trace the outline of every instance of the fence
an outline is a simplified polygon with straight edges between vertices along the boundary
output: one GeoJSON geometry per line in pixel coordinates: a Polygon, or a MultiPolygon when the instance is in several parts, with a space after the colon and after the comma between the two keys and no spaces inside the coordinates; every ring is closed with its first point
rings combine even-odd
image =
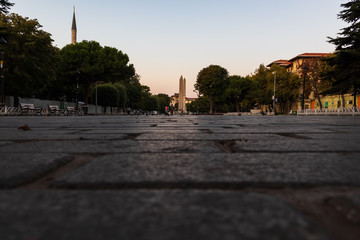
{"type": "MultiPolygon", "coordinates": [[[[24,103],[33,104],[38,107],[42,107],[43,109],[42,113],[45,115],[47,114],[47,106],[50,105],[56,105],[65,107],[66,106],[70,106],[75,107],[75,103],[71,102],[65,102],[49,100],[45,100],[32,98],[20,98],[20,103],[24,103]]],[[[18,107],[14,107],[14,98],[7,95],[6,99],[7,105],[9,107],[0,107],[0,115],[8,115],[6,116],[20,115],[20,111],[18,107]]],[[[87,104],[88,113],[91,114],[103,114],[103,107],[99,105],[98,106],[89,104],[88,106],[87,104]]],[[[106,110],[106,114],[110,114],[114,112],[119,113],[115,108],[107,107],[106,110]]]]}
{"type": "Polygon", "coordinates": [[[312,109],[297,110],[297,115],[304,116],[327,115],[326,116],[334,115],[341,116],[339,115],[344,115],[351,116],[360,115],[360,108],[356,107],[351,107],[345,108],[341,107],[343,108],[332,108],[312,109]]]}

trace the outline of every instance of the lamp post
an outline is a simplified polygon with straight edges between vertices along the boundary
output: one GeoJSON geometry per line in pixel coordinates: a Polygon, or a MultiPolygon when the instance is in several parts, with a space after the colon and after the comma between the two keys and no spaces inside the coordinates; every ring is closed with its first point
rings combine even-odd
{"type": "Polygon", "coordinates": [[[303,79],[303,85],[302,100],[302,110],[306,109],[305,108],[305,88],[306,78],[308,67],[304,66],[306,67],[301,68],[303,69],[304,78],[303,79]]]}
{"type": "Polygon", "coordinates": [[[98,93],[97,89],[98,91],[97,86],[97,82],[96,80],[95,91],[95,106],[96,104],[95,109],[95,114],[97,114],[98,102],[97,104],[98,100],[98,93]]]}
{"type": "Polygon", "coordinates": [[[76,88],[76,109],[78,109],[79,105],[78,106],[79,102],[79,82],[80,72],[78,69],[76,72],[76,81],[77,79],[76,85],[77,83],[76,88]]]}
{"type": "Polygon", "coordinates": [[[5,106],[5,90],[4,92],[5,85],[4,68],[4,53],[3,46],[7,44],[7,42],[1,35],[0,38],[0,48],[1,46],[0,53],[0,69],[1,87],[1,106],[5,106]]]}
{"type": "Polygon", "coordinates": [[[274,76],[274,87],[273,102],[273,106],[274,116],[276,113],[276,97],[275,99],[276,95],[276,71],[273,72],[274,76]]]}

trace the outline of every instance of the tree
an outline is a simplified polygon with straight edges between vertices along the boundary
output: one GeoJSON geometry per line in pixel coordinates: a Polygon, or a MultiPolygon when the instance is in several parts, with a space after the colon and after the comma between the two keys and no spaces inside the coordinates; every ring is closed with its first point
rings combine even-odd
{"type": "Polygon", "coordinates": [[[267,108],[272,109],[273,99],[272,99],[274,88],[274,82],[275,78],[274,74],[276,71],[276,80],[275,84],[276,92],[276,98],[279,105],[282,113],[288,112],[289,109],[294,102],[298,99],[299,93],[299,87],[301,80],[298,75],[289,72],[284,68],[277,65],[273,65],[270,69],[266,69],[264,65],[260,65],[260,66],[252,77],[253,80],[257,83],[259,87],[258,94],[258,101],[260,105],[265,105],[267,108]]]}
{"type": "Polygon", "coordinates": [[[240,112],[240,105],[246,109],[247,110],[252,107],[256,100],[256,95],[255,95],[257,88],[257,84],[248,77],[234,76],[230,76],[229,79],[229,87],[226,89],[225,94],[227,98],[235,104],[237,113],[238,112],[240,112]]]}
{"type": "Polygon", "coordinates": [[[360,0],[352,0],[347,3],[340,5],[345,9],[340,12],[339,18],[351,25],[342,29],[337,38],[330,38],[329,42],[336,45],[336,51],[333,57],[327,59],[327,63],[335,68],[330,74],[335,78],[332,88],[334,93],[336,91],[342,93],[352,91],[354,98],[354,106],[356,106],[356,97],[360,92],[360,16],[360,0]]]}
{"type": "Polygon", "coordinates": [[[210,66],[201,70],[198,74],[196,84],[194,85],[195,89],[199,92],[199,94],[204,96],[209,99],[210,107],[210,114],[213,114],[214,105],[215,97],[222,95],[226,88],[228,83],[228,71],[220,66],[216,65],[210,65],[210,66]]]}
{"type": "Polygon", "coordinates": [[[7,0],[0,0],[0,14],[3,13],[3,14],[7,14],[9,11],[10,7],[11,7],[15,4],[13,3],[12,3],[7,0]]]}
{"type": "Polygon", "coordinates": [[[188,111],[192,112],[196,112],[197,114],[202,113],[208,113],[209,109],[209,101],[207,97],[201,96],[194,101],[187,105],[187,107],[188,111]]]}
{"type": "Polygon", "coordinates": [[[107,47],[105,46],[102,51],[103,51],[104,57],[103,61],[104,69],[104,75],[102,79],[103,81],[108,82],[116,82],[121,81],[126,82],[130,78],[135,75],[135,70],[133,64],[129,64],[129,59],[128,55],[117,49],[112,47],[107,47]]]}
{"type": "Polygon", "coordinates": [[[158,100],[159,107],[159,111],[160,113],[164,113],[165,111],[165,107],[169,107],[170,103],[170,97],[166,94],[160,94],[156,95],[156,96],[158,100]]]}
{"type": "Polygon", "coordinates": [[[40,29],[42,27],[36,19],[25,18],[16,14],[5,15],[0,13],[1,17],[0,24],[0,28],[6,29],[6,39],[8,43],[6,49],[6,66],[5,70],[6,82],[6,93],[15,97],[15,107],[18,103],[18,96],[25,97],[40,97],[47,93],[47,86],[53,82],[57,77],[58,55],[58,49],[52,46],[53,41],[50,34],[40,29]]]}
{"type": "Polygon", "coordinates": [[[126,88],[122,83],[118,82],[119,83],[114,83],[113,85],[118,91],[119,95],[118,104],[117,102],[117,107],[118,107],[124,110],[126,105],[127,99],[127,93],[126,88]]]}
{"type": "MultiPolygon", "coordinates": [[[[117,107],[119,102],[119,92],[118,90],[113,84],[109,83],[104,83],[106,84],[102,84],[98,85],[97,90],[97,99],[98,104],[103,106],[105,108],[104,111],[105,112],[107,106],[113,107],[117,107]]],[[[95,100],[95,89],[92,89],[93,100],[94,98],[95,100]]]]}
{"type": "Polygon", "coordinates": [[[135,70],[132,64],[128,64],[129,60],[128,56],[115,48],[107,47],[102,47],[97,41],[84,41],[74,44],[70,44],[66,46],[60,51],[63,69],[62,70],[65,79],[72,79],[74,87],[75,85],[76,73],[80,72],[79,82],[82,84],[84,92],[84,102],[87,103],[88,101],[89,92],[91,85],[98,81],[109,82],[128,82],[130,78],[134,76],[135,70]]]}
{"type": "Polygon", "coordinates": [[[134,76],[130,78],[128,82],[125,83],[125,84],[127,91],[127,107],[131,108],[132,109],[141,109],[141,105],[142,89],[140,82],[140,76],[137,74],[134,75],[134,76]]]}
{"type": "Polygon", "coordinates": [[[158,104],[158,100],[156,96],[148,95],[144,95],[142,98],[142,110],[150,112],[153,111],[157,111],[159,107],[158,104]]]}

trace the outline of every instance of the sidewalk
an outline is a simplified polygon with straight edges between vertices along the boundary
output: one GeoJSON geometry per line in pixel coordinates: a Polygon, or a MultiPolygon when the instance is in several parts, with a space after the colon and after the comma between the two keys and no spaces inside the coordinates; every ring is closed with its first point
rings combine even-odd
{"type": "Polygon", "coordinates": [[[214,239],[339,239],[356,240],[360,234],[360,117],[258,116],[79,116],[75,117],[0,117],[0,239],[53,239],[214,239]]]}

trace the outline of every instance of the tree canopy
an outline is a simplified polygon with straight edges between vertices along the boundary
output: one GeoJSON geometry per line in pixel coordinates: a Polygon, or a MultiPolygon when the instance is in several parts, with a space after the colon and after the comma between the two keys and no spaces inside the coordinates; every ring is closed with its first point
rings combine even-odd
{"type": "Polygon", "coordinates": [[[238,111],[239,113],[240,109],[248,110],[253,107],[253,106],[257,99],[257,94],[258,84],[254,81],[253,81],[248,77],[243,77],[235,75],[236,76],[230,76],[229,79],[229,85],[225,92],[225,94],[228,100],[233,102],[235,105],[237,113],[238,111]]]}
{"type": "MultiPolygon", "coordinates": [[[[98,81],[107,82],[124,82],[129,81],[130,78],[134,76],[135,72],[134,66],[130,64],[128,56],[115,48],[107,47],[102,47],[97,41],[84,41],[74,44],[70,44],[61,49],[60,52],[64,77],[68,79],[79,79],[79,83],[83,85],[84,93],[84,102],[88,103],[89,91],[92,84],[98,81]],[[80,77],[75,75],[80,72],[80,77]]],[[[77,82],[74,80],[73,85],[77,82]]]]}
{"type": "Polygon", "coordinates": [[[43,28],[36,19],[25,18],[17,14],[13,13],[8,15],[1,14],[0,28],[5,29],[6,39],[8,44],[5,49],[5,75],[7,80],[6,83],[6,94],[15,96],[30,97],[34,96],[41,97],[50,82],[56,79],[57,71],[57,65],[58,61],[57,56],[58,49],[52,46],[53,41],[50,34],[40,29],[43,28]]]}
{"type": "Polygon", "coordinates": [[[224,68],[220,66],[216,65],[211,65],[201,70],[198,74],[197,80],[194,86],[201,96],[202,95],[208,98],[210,103],[210,114],[214,114],[213,113],[215,97],[222,96],[228,84],[228,71],[224,68]]]}
{"type": "Polygon", "coordinates": [[[353,0],[341,5],[344,9],[339,13],[338,17],[350,25],[342,29],[337,38],[330,38],[329,42],[334,44],[337,50],[333,56],[327,59],[327,63],[334,68],[328,72],[328,76],[335,78],[332,85],[332,92],[344,93],[347,92],[352,91],[354,96],[354,106],[356,106],[356,95],[360,93],[360,21],[360,0],[353,0]]]}
{"type": "Polygon", "coordinates": [[[260,65],[260,66],[252,77],[252,80],[258,84],[258,104],[267,106],[270,109],[272,109],[273,98],[274,92],[274,81],[275,83],[275,97],[280,105],[280,109],[284,114],[290,107],[297,99],[299,95],[299,88],[301,80],[298,75],[287,71],[286,69],[277,65],[273,65],[270,69],[266,68],[264,65],[260,65]]]}
{"type": "Polygon", "coordinates": [[[11,7],[15,4],[13,3],[12,3],[7,0],[0,0],[0,13],[7,14],[9,11],[10,7],[11,7]]]}

